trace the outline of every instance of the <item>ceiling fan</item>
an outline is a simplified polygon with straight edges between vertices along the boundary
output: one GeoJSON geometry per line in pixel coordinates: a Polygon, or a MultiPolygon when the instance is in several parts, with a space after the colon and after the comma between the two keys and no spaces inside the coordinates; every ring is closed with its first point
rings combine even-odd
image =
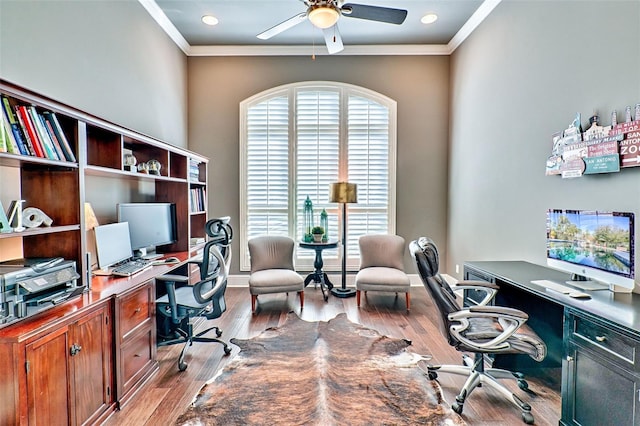
{"type": "Polygon", "coordinates": [[[308,19],[316,27],[323,30],[326,46],[330,54],[337,53],[344,49],[340,33],[338,29],[337,22],[340,16],[350,17],[399,25],[403,23],[407,15],[406,10],[383,7],[349,3],[343,4],[341,0],[300,0],[307,6],[307,10],[292,17],[257,35],[258,39],[267,40],[308,19]]]}

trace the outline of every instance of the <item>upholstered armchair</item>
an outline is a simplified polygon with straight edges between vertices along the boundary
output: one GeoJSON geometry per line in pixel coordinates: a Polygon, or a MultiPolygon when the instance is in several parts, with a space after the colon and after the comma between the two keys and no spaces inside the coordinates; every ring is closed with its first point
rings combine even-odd
{"type": "Polygon", "coordinates": [[[405,249],[405,239],[396,235],[381,235],[364,235],[359,238],[360,259],[360,269],[355,278],[357,307],[361,306],[361,293],[371,291],[394,292],[397,298],[398,293],[405,293],[407,311],[410,311],[410,280],[404,270],[403,260],[405,249]]]}
{"type": "Polygon", "coordinates": [[[423,237],[410,243],[409,249],[425,288],[432,298],[440,313],[440,321],[441,331],[450,345],[460,351],[473,353],[474,357],[463,355],[463,365],[428,365],[427,370],[428,377],[432,380],[436,379],[439,373],[448,373],[465,376],[467,380],[452,406],[454,412],[462,413],[464,401],[476,388],[485,385],[496,391],[521,410],[523,422],[533,424],[534,420],[530,406],[496,380],[507,379],[516,380],[520,389],[527,390],[528,386],[521,373],[495,368],[484,368],[484,354],[521,354],[526,355],[539,362],[546,357],[546,345],[526,323],[529,315],[516,309],[489,305],[499,287],[490,283],[471,281],[463,281],[453,287],[457,289],[471,289],[488,293],[479,306],[461,308],[457,302],[455,293],[445,279],[438,273],[439,259],[437,248],[431,239],[423,237]]]}
{"type": "Polygon", "coordinates": [[[248,241],[251,269],[249,280],[249,286],[251,297],[251,309],[255,315],[258,296],[264,294],[297,292],[300,300],[300,310],[304,305],[304,280],[302,276],[295,272],[294,263],[294,256],[295,243],[293,239],[283,236],[263,236],[253,238],[248,241]]]}

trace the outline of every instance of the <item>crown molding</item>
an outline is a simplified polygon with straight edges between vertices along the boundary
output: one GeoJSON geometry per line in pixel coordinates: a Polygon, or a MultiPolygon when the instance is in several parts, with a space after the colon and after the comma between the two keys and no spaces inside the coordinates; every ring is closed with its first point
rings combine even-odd
{"type": "MultiPolygon", "coordinates": [[[[320,56],[329,55],[325,46],[300,45],[292,46],[268,45],[221,45],[191,46],[169,20],[154,0],[138,0],[139,2],[157,23],[182,51],[188,56],[309,56],[313,55],[320,56]]],[[[395,55],[408,56],[451,55],[484,20],[502,0],[485,0],[447,45],[428,45],[424,44],[408,45],[357,45],[345,46],[343,51],[331,56],[391,56],[395,55]]]]}

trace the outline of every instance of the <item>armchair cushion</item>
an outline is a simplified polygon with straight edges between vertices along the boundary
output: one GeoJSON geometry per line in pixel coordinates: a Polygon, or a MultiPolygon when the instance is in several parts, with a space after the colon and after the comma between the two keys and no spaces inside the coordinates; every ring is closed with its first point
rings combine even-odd
{"type": "Polygon", "coordinates": [[[292,270],[284,269],[268,269],[266,270],[260,270],[251,274],[249,278],[250,293],[255,295],[260,294],[288,292],[296,292],[304,290],[304,283],[303,279],[299,274],[292,270]]]}
{"type": "Polygon", "coordinates": [[[405,242],[402,237],[395,235],[384,235],[367,235],[361,236],[359,241],[360,249],[360,269],[372,267],[381,267],[394,268],[404,272],[403,258],[405,247],[405,242]]]}
{"type": "Polygon", "coordinates": [[[410,285],[410,279],[403,271],[395,268],[385,267],[368,267],[359,271],[356,276],[355,280],[357,284],[357,288],[362,291],[383,291],[396,292],[400,290],[404,292],[409,291],[410,285]]]}

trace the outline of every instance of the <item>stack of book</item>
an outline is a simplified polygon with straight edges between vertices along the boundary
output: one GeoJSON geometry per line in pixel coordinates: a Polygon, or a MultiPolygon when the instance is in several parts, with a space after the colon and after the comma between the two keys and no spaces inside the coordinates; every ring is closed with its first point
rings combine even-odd
{"type": "Polygon", "coordinates": [[[200,171],[199,166],[200,162],[196,160],[192,159],[190,159],[189,164],[189,180],[192,182],[199,182],[200,180],[200,171]]]}
{"type": "Polygon", "coordinates": [[[10,99],[5,96],[1,96],[2,100],[0,122],[0,151],[18,155],[33,156],[53,160],[73,162],[77,161],[70,144],[54,112],[46,111],[40,113],[34,106],[24,105],[12,105],[10,99]]]}
{"type": "Polygon", "coordinates": [[[190,210],[192,213],[196,213],[205,211],[207,203],[206,196],[206,191],[204,187],[198,188],[192,188],[190,191],[190,210]]]}

